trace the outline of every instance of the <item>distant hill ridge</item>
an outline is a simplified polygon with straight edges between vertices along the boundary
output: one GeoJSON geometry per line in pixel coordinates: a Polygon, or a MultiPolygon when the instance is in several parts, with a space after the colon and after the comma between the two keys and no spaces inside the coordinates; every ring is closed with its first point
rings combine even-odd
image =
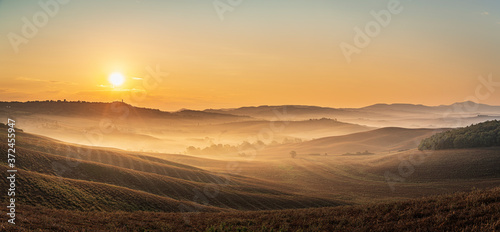
{"type": "Polygon", "coordinates": [[[421,104],[397,103],[392,104],[380,103],[375,104],[364,107],[354,108],[345,108],[323,107],[311,105],[271,105],[247,106],[236,108],[207,109],[201,110],[182,109],[174,112],[164,111],[154,108],[150,108],[133,106],[124,102],[117,101],[113,102],[100,102],[49,100],[44,101],[29,101],[25,102],[13,101],[0,101],[0,110],[5,110],[8,106],[11,110],[18,109],[24,109],[33,108],[40,109],[44,111],[52,110],[57,110],[55,106],[61,109],[74,109],[78,108],[88,110],[94,110],[103,107],[132,107],[136,110],[152,113],[173,115],[180,114],[209,114],[214,113],[225,114],[238,113],[234,115],[242,114],[246,112],[250,113],[262,113],[275,110],[286,109],[293,111],[330,111],[377,110],[383,109],[386,110],[396,110],[400,109],[407,110],[435,110],[465,107],[472,109],[496,110],[500,110],[500,106],[496,106],[477,103],[470,101],[453,103],[449,105],[429,106],[421,104]]]}
{"type": "Polygon", "coordinates": [[[455,103],[449,105],[429,106],[418,104],[405,104],[401,103],[391,104],[387,104],[381,103],[359,108],[337,108],[313,106],[301,105],[278,105],[272,106],[264,105],[260,106],[220,109],[207,109],[206,112],[217,113],[222,113],[268,119],[284,116],[289,116],[294,120],[310,118],[314,118],[320,115],[323,117],[338,117],[341,119],[346,117],[351,118],[385,118],[389,115],[405,114],[422,115],[436,114],[442,115],[468,113],[473,115],[476,114],[492,114],[498,116],[500,115],[500,106],[494,106],[467,101],[455,103]]]}
{"type": "Polygon", "coordinates": [[[19,115],[19,112],[26,114],[42,114],[68,116],[107,116],[140,117],[157,118],[188,119],[211,118],[222,118],[227,119],[232,118],[236,119],[241,118],[246,118],[243,116],[237,116],[228,114],[207,112],[192,110],[184,110],[173,112],[162,111],[157,109],[133,106],[126,103],[117,101],[113,102],[96,102],[74,101],[29,101],[27,102],[0,102],[0,113],[15,112],[19,115]]]}
{"type": "Polygon", "coordinates": [[[251,106],[247,106],[236,108],[209,109],[204,110],[210,112],[214,112],[223,111],[228,112],[238,110],[236,111],[255,110],[263,110],[273,108],[277,108],[284,107],[294,109],[305,109],[328,110],[346,110],[365,109],[388,108],[398,108],[396,107],[409,108],[419,109],[428,108],[445,108],[465,106],[472,108],[473,107],[500,107],[492,105],[477,103],[470,101],[463,102],[458,102],[448,105],[430,106],[421,104],[399,103],[394,103],[390,104],[384,103],[379,103],[363,107],[356,108],[348,107],[341,107],[337,108],[331,107],[325,107],[310,105],[269,105],[251,106]]]}

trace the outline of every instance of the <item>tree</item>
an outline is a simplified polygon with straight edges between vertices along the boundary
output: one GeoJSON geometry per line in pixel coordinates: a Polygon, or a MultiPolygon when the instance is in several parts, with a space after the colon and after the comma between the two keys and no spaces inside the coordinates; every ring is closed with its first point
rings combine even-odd
{"type": "Polygon", "coordinates": [[[290,154],[292,158],[295,158],[297,156],[297,152],[295,151],[291,151],[290,154]]]}

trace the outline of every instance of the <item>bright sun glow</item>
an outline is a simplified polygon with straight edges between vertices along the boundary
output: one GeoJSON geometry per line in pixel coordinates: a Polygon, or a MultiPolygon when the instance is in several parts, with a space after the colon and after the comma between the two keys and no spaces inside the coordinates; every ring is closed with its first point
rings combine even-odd
{"type": "Polygon", "coordinates": [[[116,72],[110,75],[108,79],[111,84],[115,87],[121,86],[124,82],[125,81],[125,77],[120,73],[116,72]]]}

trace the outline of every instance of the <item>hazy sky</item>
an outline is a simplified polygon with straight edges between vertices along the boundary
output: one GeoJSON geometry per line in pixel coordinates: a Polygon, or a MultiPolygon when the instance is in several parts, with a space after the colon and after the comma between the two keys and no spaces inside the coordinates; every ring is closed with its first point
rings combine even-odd
{"type": "Polygon", "coordinates": [[[337,107],[356,107],[379,103],[414,103],[432,105],[448,104],[472,98],[484,103],[500,105],[500,84],[485,89],[477,76],[492,74],[492,81],[500,82],[500,0],[462,1],[442,0],[399,1],[279,0],[243,0],[237,6],[238,0],[100,0],[46,0],[32,1],[0,0],[0,101],[60,99],[95,101],[109,101],[121,99],[135,105],[174,110],[182,108],[202,109],[252,105],[301,104],[337,107]],[[349,63],[341,48],[342,43],[355,46],[356,26],[366,34],[366,26],[373,37],[353,54],[349,63]],[[401,5],[391,8],[402,12],[390,14],[392,18],[381,25],[370,12],[388,12],[389,2],[401,5]],[[112,88],[107,77],[114,72],[121,72],[126,78],[124,86],[112,88]],[[169,75],[150,76],[150,70],[159,69],[169,75]],[[214,2],[227,12],[219,13],[214,6],[214,2]]]}

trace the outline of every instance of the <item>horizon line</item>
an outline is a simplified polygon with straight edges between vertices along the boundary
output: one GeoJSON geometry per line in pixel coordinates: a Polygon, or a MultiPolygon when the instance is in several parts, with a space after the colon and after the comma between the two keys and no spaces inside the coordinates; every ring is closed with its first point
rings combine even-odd
{"type": "Polygon", "coordinates": [[[193,109],[187,108],[181,108],[177,110],[165,110],[158,108],[154,108],[135,105],[128,103],[124,101],[117,101],[119,100],[109,102],[103,101],[92,101],[78,100],[68,101],[65,99],[61,100],[60,99],[56,100],[41,100],[19,101],[0,101],[0,103],[93,103],[102,104],[121,103],[129,105],[133,107],[138,108],[150,109],[159,110],[165,112],[171,112],[194,111],[221,110],[230,110],[244,108],[272,107],[287,106],[292,106],[313,107],[335,109],[360,109],[380,105],[385,105],[389,106],[396,105],[404,105],[421,106],[430,107],[451,106],[457,104],[471,103],[479,105],[496,106],[500,106],[500,105],[491,105],[483,103],[471,101],[454,102],[450,104],[430,105],[421,104],[413,103],[400,103],[402,102],[394,103],[377,103],[364,106],[360,107],[335,107],[331,106],[309,105],[282,104],[280,105],[249,105],[237,107],[221,108],[207,108],[200,110],[193,109]]]}

